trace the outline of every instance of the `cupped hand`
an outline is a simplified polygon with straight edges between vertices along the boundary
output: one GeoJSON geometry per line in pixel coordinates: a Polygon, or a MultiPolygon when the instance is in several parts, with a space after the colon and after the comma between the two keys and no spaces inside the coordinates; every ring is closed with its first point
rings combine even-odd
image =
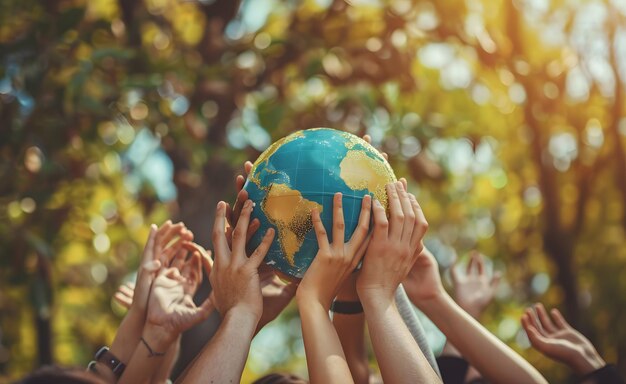
{"type": "Polygon", "coordinates": [[[285,282],[278,277],[272,268],[266,265],[261,265],[259,268],[260,283],[263,300],[263,311],[257,327],[257,332],[261,329],[268,323],[274,320],[292,300],[296,292],[298,286],[298,282],[285,282]]]}
{"type": "Polygon", "coordinates": [[[213,232],[213,237],[215,260],[210,276],[210,281],[213,288],[211,296],[218,311],[223,317],[233,308],[238,307],[259,318],[263,310],[263,300],[258,269],[264,258],[274,238],[274,228],[268,229],[261,243],[248,259],[245,251],[245,247],[250,217],[253,207],[252,201],[248,200],[244,203],[237,225],[233,231],[232,250],[229,245],[223,228],[226,220],[226,204],[222,202],[218,203],[213,232]]]}
{"type": "Polygon", "coordinates": [[[550,317],[542,304],[538,303],[532,308],[527,308],[521,320],[524,328],[533,347],[546,356],[563,363],[567,365],[579,375],[585,375],[602,367],[606,364],[590,341],[567,322],[558,309],[552,309],[550,317]]]}
{"type": "Polygon", "coordinates": [[[357,267],[363,255],[367,242],[367,237],[369,226],[371,203],[371,198],[368,194],[362,199],[361,210],[357,226],[350,240],[345,243],[345,224],[342,203],[342,193],[336,193],[333,202],[333,210],[332,245],[329,241],[326,230],[321,220],[319,211],[313,209],[312,214],[313,225],[318,242],[319,250],[304,276],[296,293],[299,304],[312,301],[319,303],[328,311],[331,304],[343,282],[357,267]]]}
{"type": "Polygon", "coordinates": [[[374,229],[363,261],[363,265],[357,280],[357,290],[362,300],[364,295],[381,294],[388,300],[392,300],[398,286],[405,278],[423,248],[422,239],[427,229],[428,225],[421,209],[415,197],[407,192],[405,185],[400,181],[386,186],[388,196],[390,217],[387,219],[384,208],[378,200],[375,201],[373,210],[374,220],[374,229]]]}
{"type": "Polygon", "coordinates": [[[496,272],[490,277],[486,270],[484,258],[478,251],[473,251],[470,256],[465,272],[459,272],[456,264],[452,267],[450,271],[454,287],[455,299],[458,305],[475,318],[479,317],[487,306],[494,298],[495,292],[500,280],[500,273],[496,272]]]}
{"type": "Polygon", "coordinates": [[[158,229],[153,223],[149,237],[143,252],[137,275],[137,279],[134,290],[134,294],[131,309],[144,314],[147,306],[150,289],[156,271],[162,266],[168,266],[172,258],[180,249],[184,242],[193,240],[193,233],[187,229],[183,223],[172,224],[169,220],[158,229]]]}
{"type": "MultiPolygon", "coordinates": [[[[249,161],[244,162],[244,175],[237,175],[235,179],[235,188],[237,192],[236,200],[233,207],[231,208],[230,204],[226,203],[226,215],[225,232],[229,247],[232,246],[232,239],[233,231],[237,224],[244,204],[248,199],[249,196],[247,191],[243,189],[247,175],[249,174],[253,166],[253,164],[249,161]]],[[[260,221],[256,218],[250,221],[246,236],[246,244],[260,227],[260,221]]]]}
{"type": "Polygon", "coordinates": [[[418,256],[402,284],[410,300],[418,307],[429,300],[439,297],[446,292],[441,281],[438,264],[434,256],[428,249],[424,247],[418,256]]]}
{"type": "MultiPolygon", "coordinates": [[[[187,280],[196,278],[189,273],[186,277],[176,268],[171,268],[162,268],[158,273],[152,284],[148,306],[146,327],[158,327],[161,331],[163,337],[169,340],[173,340],[181,333],[207,318],[214,308],[211,300],[207,298],[199,307],[193,301],[191,292],[187,291],[189,282],[187,280]]],[[[195,269],[201,262],[199,253],[194,253],[187,262],[195,269]]],[[[185,265],[181,269],[186,270],[185,265]]]]}

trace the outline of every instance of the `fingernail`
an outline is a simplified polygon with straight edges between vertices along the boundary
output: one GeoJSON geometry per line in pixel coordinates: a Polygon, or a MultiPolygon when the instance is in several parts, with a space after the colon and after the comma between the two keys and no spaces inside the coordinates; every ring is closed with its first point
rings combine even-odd
{"type": "Polygon", "coordinates": [[[377,198],[376,200],[375,198],[374,203],[377,207],[382,207],[382,206],[379,200],[377,198]]]}

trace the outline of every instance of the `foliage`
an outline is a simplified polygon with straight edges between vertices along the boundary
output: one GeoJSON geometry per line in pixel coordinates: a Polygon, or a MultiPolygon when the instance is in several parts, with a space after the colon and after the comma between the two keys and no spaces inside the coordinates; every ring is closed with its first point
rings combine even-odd
{"type": "MultiPolygon", "coordinates": [[[[218,199],[232,199],[232,175],[244,160],[255,158],[270,142],[298,129],[325,125],[371,136],[387,152],[398,175],[409,177],[431,224],[430,239],[443,266],[475,247],[491,257],[507,278],[486,323],[496,334],[520,350],[552,380],[563,379],[565,370],[531,352],[518,327],[522,306],[537,300],[565,309],[566,316],[586,332],[609,361],[616,361],[626,374],[626,337],[623,292],[626,288],[626,124],[624,86],[626,75],[626,10],[622,2],[605,0],[535,2],[474,0],[312,1],[204,1],[6,0],[0,10],[0,322],[0,374],[15,376],[51,360],[66,364],[85,364],[98,345],[110,342],[121,313],[109,301],[115,288],[135,266],[149,224],[172,216],[185,222],[207,246],[213,208],[218,199]]],[[[277,323],[275,332],[287,333],[290,353],[274,364],[287,368],[303,366],[294,310],[277,323]]],[[[272,367],[251,361],[250,377],[272,367]]]]}

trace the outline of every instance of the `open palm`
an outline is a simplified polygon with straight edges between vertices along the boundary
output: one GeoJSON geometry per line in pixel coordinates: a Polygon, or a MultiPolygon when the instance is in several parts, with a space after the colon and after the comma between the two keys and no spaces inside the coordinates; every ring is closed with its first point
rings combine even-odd
{"type": "Polygon", "coordinates": [[[148,305],[148,310],[147,321],[152,324],[162,327],[168,334],[176,335],[190,328],[201,321],[207,318],[213,309],[213,305],[209,299],[205,300],[201,306],[196,306],[190,294],[185,293],[185,279],[176,268],[167,268],[160,271],[153,283],[148,305]]]}
{"type": "Polygon", "coordinates": [[[552,309],[550,318],[543,305],[539,304],[532,309],[528,308],[522,318],[522,324],[534,348],[547,356],[570,366],[579,374],[583,375],[602,367],[605,363],[589,340],[568,323],[557,309],[552,309]]]}

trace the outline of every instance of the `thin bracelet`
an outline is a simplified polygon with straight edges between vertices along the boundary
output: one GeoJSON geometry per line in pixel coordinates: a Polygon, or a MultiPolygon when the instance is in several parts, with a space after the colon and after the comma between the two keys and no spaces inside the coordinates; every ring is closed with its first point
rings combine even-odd
{"type": "Polygon", "coordinates": [[[148,350],[149,352],[148,358],[149,357],[161,357],[165,355],[167,353],[165,352],[155,352],[149,345],[146,340],[142,336],[140,339],[148,350]]]}

